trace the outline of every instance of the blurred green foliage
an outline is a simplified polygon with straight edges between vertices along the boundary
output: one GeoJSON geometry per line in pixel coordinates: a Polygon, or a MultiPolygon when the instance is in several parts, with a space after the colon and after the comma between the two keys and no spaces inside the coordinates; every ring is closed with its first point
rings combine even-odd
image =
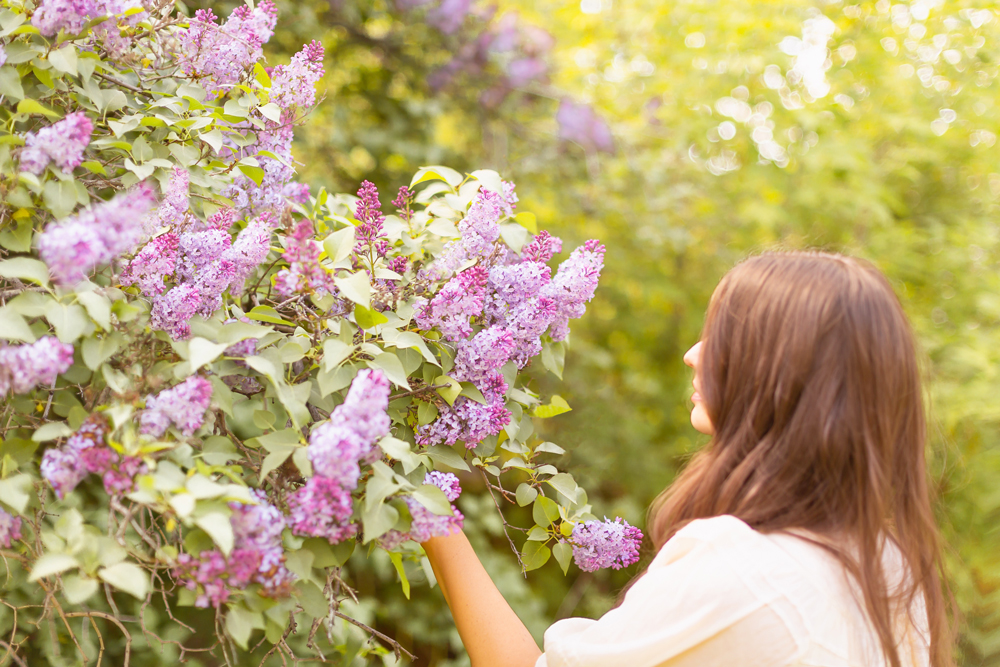
{"type": "MultiPolygon", "coordinates": [[[[325,82],[327,99],[300,137],[296,153],[308,181],[349,191],[363,175],[389,189],[423,163],[497,168],[518,183],[522,206],[569,243],[596,236],[608,246],[606,274],[587,315],[575,328],[565,373],[573,412],[543,424],[545,436],[570,450],[565,462],[591,494],[596,513],[620,514],[641,526],[644,509],[703,441],[688,424],[690,376],[680,357],[697,339],[709,297],[719,278],[742,256],[768,248],[826,248],[869,258],[891,277],[924,347],[931,426],[932,473],[939,491],[950,581],[962,613],[960,665],[1000,665],[1000,324],[1000,167],[996,142],[1000,129],[997,71],[1000,16],[989,1],[844,2],[655,0],[502,1],[496,15],[470,14],[459,31],[445,36],[422,21],[426,8],[401,10],[391,3],[334,0],[282,4],[277,41],[291,53],[308,38],[321,38],[339,67],[325,82]],[[486,31],[515,12],[524,25],[542,26],[554,39],[547,75],[515,89],[500,102],[485,104],[483,94],[505,77],[502,55],[491,54],[476,71],[437,90],[428,83],[432,75],[486,31]],[[615,153],[598,153],[560,138],[555,114],[563,98],[588,103],[610,124],[615,153]],[[819,60],[802,55],[804,29],[818,39],[819,60]]],[[[629,572],[564,579],[551,564],[523,580],[490,507],[467,506],[476,546],[500,585],[537,636],[558,616],[603,613],[629,572]]],[[[371,620],[412,647],[430,665],[467,665],[440,596],[421,588],[406,607],[396,590],[384,591],[371,620]]]]}

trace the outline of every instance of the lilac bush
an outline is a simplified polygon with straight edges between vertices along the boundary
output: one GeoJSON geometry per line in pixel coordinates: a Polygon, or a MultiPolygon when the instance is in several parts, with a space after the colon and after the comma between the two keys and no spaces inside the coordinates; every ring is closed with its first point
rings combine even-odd
{"type": "MultiPolygon", "coordinates": [[[[583,316],[600,278],[605,247],[593,240],[563,255],[563,241],[535,228],[534,215],[523,213],[515,185],[486,169],[464,175],[441,166],[423,168],[385,204],[375,184],[363,180],[352,196],[296,183],[292,139],[314,103],[325,69],[323,44],[309,42],[287,63],[267,63],[263,52],[276,27],[277,9],[269,0],[219,18],[208,8],[183,17],[173,5],[121,0],[16,0],[4,10],[0,54],[0,105],[12,122],[0,147],[0,200],[0,395],[4,398],[0,476],[0,540],[10,569],[3,596],[18,613],[11,655],[54,655],[79,641],[79,623],[96,615],[136,637],[169,637],[178,654],[209,652],[216,663],[244,664],[270,649],[294,660],[338,655],[363,630],[344,598],[360,561],[391,561],[406,588],[423,561],[421,542],[461,530],[471,481],[485,480],[500,501],[531,505],[534,522],[516,556],[526,572],[554,557],[566,568],[575,549],[582,568],[627,566],[638,533],[617,523],[597,530],[586,493],[554,465],[557,448],[534,435],[534,423],[570,409],[559,397],[538,394],[540,374],[561,375],[570,320],[583,316]],[[174,613],[186,606],[185,618],[215,618],[201,637],[174,613]]],[[[443,34],[464,17],[465,5],[440,3],[428,16],[443,34]]],[[[358,655],[379,657],[400,646],[373,634],[358,655]]],[[[524,49],[521,31],[496,34],[497,48],[524,49]]],[[[509,71],[513,83],[542,75],[527,61],[509,71]]]]}

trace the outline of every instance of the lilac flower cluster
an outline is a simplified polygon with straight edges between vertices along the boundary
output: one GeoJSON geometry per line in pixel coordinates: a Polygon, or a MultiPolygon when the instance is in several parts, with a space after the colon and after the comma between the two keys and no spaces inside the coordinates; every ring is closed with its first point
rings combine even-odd
{"type": "Polygon", "coordinates": [[[588,521],[576,524],[573,529],[570,542],[573,548],[574,561],[581,570],[588,572],[610,567],[617,570],[629,566],[639,560],[639,549],[643,536],[642,531],[617,517],[614,521],[588,521]]]}
{"type": "Polygon", "coordinates": [[[357,487],[360,474],[360,463],[370,463],[378,458],[377,441],[389,433],[390,420],[386,412],[388,404],[389,382],[379,370],[361,370],[353,381],[344,403],[334,409],[329,420],[315,428],[310,435],[308,453],[315,474],[306,484],[288,497],[292,532],[302,535],[325,537],[333,544],[356,535],[357,525],[347,523],[353,511],[351,493],[357,487]]]}
{"type": "Polygon", "coordinates": [[[272,37],[278,10],[272,0],[265,0],[252,9],[244,5],[238,6],[221,26],[217,24],[217,18],[211,9],[196,10],[187,30],[179,34],[182,67],[185,74],[198,80],[211,97],[223,95],[233,86],[250,75],[255,64],[263,55],[263,45],[272,37]]]}
{"type": "Polygon", "coordinates": [[[374,184],[366,180],[362,184],[357,194],[359,198],[356,206],[355,217],[360,223],[356,229],[357,242],[353,251],[359,255],[384,257],[390,249],[389,245],[383,234],[384,216],[381,211],[381,207],[378,190],[374,184]]]}
{"type": "Polygon", "coordinates": [[[51,161],[64,172],[72,172],[83,160],[83,152],[89,144],[93,130],[92,121],[82,112],[73,112],[61,120],[36,132],[29,133],[25,138],[25,146],[21,152],[20,161],[21,168],[34,174],[41,174],[51,161]]]}
{"type": "Polygon", "coordinates": [[[172,423],[185,436],[191,436],[203,423],[205,411],[209,408],[213,389],[210,382],[204,378],[195,375],[174,386],[146,399],[146,408],[142,413],[140,419],[140,432],[155,437],[161,437],[172,423]]]}
{"type": "Polygon", "coordinates": [[[246,279],[265,258],[270,247],[271,219],[268,215],[251,221],[233,242],[228,230],[235,220],[235,214],[230,208],[219,212],[203,223],[187,216],[188,200],[188,175],[185,169],[176,169],[151,226],[158,228],[164,224],[172,230],[153,239],[130,261],[120,278],[123,285],[137,285],[144,295],[153,300],[150,322],[151,328],[165,330],[176,340],[190,336],[188,320],[196,314],[209,317],[222,306],[222,293],[228,289],[233,295],[241,292],[246,279]],[[173,282],[174,286],[168,289],[167,281],[173,282]]]}
{"type": "Polygon", "coordinates": [[[21,540],[22,536],[21,534],[22,520],[19,516],[12,516],[0,507],[0,544],[6,548],[10,548],[14,542],[21,540]]]}
{"type": "Polygon", "coordinates": [[[106,492],[111,495],[122,495],[133,490],[135,476],[146,472],[146,467],[140,458],[121,455],[107,445],[108,423],[102,415],[96,413],[87,418],[63,446],[46,450],[40,468],[42,475],[50,484],[60,499],[70,492],[90,473],[101,475],[106,492]]]}
{"type": "Polygon", "coordinates": [[[498,434],[511,419],[505,406],[506,384],[499,369],[512,360],[520,369],[543,350],[541,337],[547,333],[556,342],[568,336],[568,320],[582,316],[595,291],[603,265],[604,247],[596,241],[589,241],[575,250],[559,267],[554,277],[547,262],[563,248],[561,240],[543,231],[525,245],[520,256],[497,242],[500,216],[511,214],[518,200],[513,188],[504,183],[504,197],[483,189],[459,225],[461,238],[447,245],[440,258],[423,275],[430,278],[447,276],[472,260],[475,264],[450,278],[432,299],[417,300],[415,320],[422,329],[436,328],[456,349],[455,366],[451,374],[458,381],[475,383],[487,401],[483,404],[461,395],[452,406],[441,404],[437,420],[416,430],[419,444],[432,445],[462,441],[471,449],[486,436],[498,434]]]}
{"type": "Polygon", "coordinates": [[[51,37],[62,31],[71,34],[81,33],[91,19],[105,16],[110,18],[95,25],[92,30],[95,36],[102,41],[108,52],[114,56],[122,56],[132,43],[129,39],[121,34],[120,24],[134,26],[148,16],[144,10],[125,17],[121,16],[130,9],[144,9],[141,0],[42,0],[32,17],[32,23],[44,36],[51,37]]]}
{"type": "MultiPolygon", "coordinates": [[[[436,515],[411,496],[405,496],[404,500],[411,514],[411,526],[409,531],[405,533],[391,529],[379,540],[384,548],[391,551],[407,540],[423,543],[434,537],[451,535],[461,530],[464,522],[464,517],[460,511],[452,505],[452,515],[436,515]]],[[[458,478],[454,474],[436,471],[426,473],[423,483],[436,486],[442,490],[450,503],[457,500],[462,491],[458,478]]]]}
{"type": "Polygon", "coordinates": [[[271,100],[283,109],[277,122],[259,115],[253,124],[248,124],[237,129],[255,132],[257,140],[254,144],[240,148],[231,143],[223,149],[234,157],[255,156],[265,173],[259,185],[242,173],[238,174],[225,194],[232,200],[240,211],[261,213],[267,211],[279,213],[285,208],[287,199],[301,202],[308,197],[308,187],[290,182],[294,174],[291,148],[297,108],[315,104],[315,86],[324,73],[322,64],[324,53],[319,42],[313,41],[296,54],[289,65],[278,65],[272,72],[271,100]],[[277,158],[261,155],[265,151],[273,153],[277,158]]]}
{"type": "Polygon", "coordinates": [[[599,117],[591,106],[566,99],[561,102],[556,115],[556,120],[559,126],[559,135],[560,139],[578,144],[588,152],[602,152],[613,153],[615,149],[614,140],[609,126],[603,119],[599,117]]]}
{"type": "Polygon", "coordinates": [[[282,256],[290,266],[279,271],[275,278],[274,286],[277,293],[285,297],[304,292],[313,292],[319,295],[336,292],[332,277],[319,263],[320,249],[312,242],[313,230],[312,222],[307,219],[302,219],[297,222],[291,235],[286,236],[286,247],[282,256]]]}
{"type": "Polygon", "coordinates": [[[1,43],[0,46],[0,68],[6,63],[7,59],[7,54],[5,49],[1,43]]]}
{"type": "Polygon", "coordinates": [[[412,206],[414,195],[407,186],[400,186],[397,196],[391,203],[397,210],[398,216],[408,223],[412,220],[413,213],[412,206]]]}
{"type": "Polygon", "coordinates": [[[132,190],[119,195],[111,200],[85,209],[79,213],[59,223],[48,225],[40,235],[38,243],[39,254],[46,263],[55,281],[62,285],[74,285],[84,278],[96,267],[109,262],[124,253],[132,251],[141,239],[143,232],[141,220],[145,214],[155,203],[155,196],[149,185],[141,184],[132,190]]]}
{"type": "Polygon", "coordinates": [[[232,590],[243,589],[252,582],[262,585],[264,596],[281,597],[289,594],[294,575],[286,568],[281,534],[286,526],[284,517],[259,490],[250,490],[258,504],[230,503],[231,515],[230,520],[234,535],[234,546],[227,559],[219,550],[205,550],[196,557],[187,554],[179,554],[173,574],[180,584],[195,592],[201,586],[201,592],[194,602],[197,607],[218,607],[228,601],[232,590]]]}
{"type": "Polygon", "coordinates": [[[74,349],[72,345],[61,343],[56,337],[46,336],[30,344],[11,346],[0,343],[0,396],[4,396],[10,389],[15,393],[26,393],[38,386],[50,386],[54,384],[58,375],[67,371],[73,362],[74,349]]]}

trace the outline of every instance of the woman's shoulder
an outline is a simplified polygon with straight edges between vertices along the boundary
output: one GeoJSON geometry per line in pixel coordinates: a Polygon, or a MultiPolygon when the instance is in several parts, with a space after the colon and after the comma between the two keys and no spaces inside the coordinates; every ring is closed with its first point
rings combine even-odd
{"type": "Polygon", "coordinates": [[[764,537],[740,519],[731,515],[723,515],[714,517],[699,519],[690,522],[677,531],[661,548],[650,565],[650,569],[664,566],[694,552],[720,551],[724,553],[733,547],[739,547],[745,554],[747,549],[753,551],[767,548],[764,537]]]}

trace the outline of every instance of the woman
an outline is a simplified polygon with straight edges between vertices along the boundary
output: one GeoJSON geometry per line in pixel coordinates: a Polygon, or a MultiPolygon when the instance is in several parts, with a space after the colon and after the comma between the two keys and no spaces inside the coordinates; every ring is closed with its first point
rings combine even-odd
{"type": "Polygon", "coordinates": [[[557,622],[546,631],[543,654],[486,574],[463,534],[433,539],[424,545],[474,667],[880,666],[897,667],[951,667],[952,645],[942,586],[939,538],[932,511],[925,464],[925,423],[915,346],[908,322],[886,278],[871,265],[844,256],[816,253],[770,253],[741,262],[722,280],[711,300],[702,338],[683,358],[694,370],[692,425],[712,439],[652,506],[648,524],[657,555],[617,607],[598,620],[573,618],[557,622]]]}

